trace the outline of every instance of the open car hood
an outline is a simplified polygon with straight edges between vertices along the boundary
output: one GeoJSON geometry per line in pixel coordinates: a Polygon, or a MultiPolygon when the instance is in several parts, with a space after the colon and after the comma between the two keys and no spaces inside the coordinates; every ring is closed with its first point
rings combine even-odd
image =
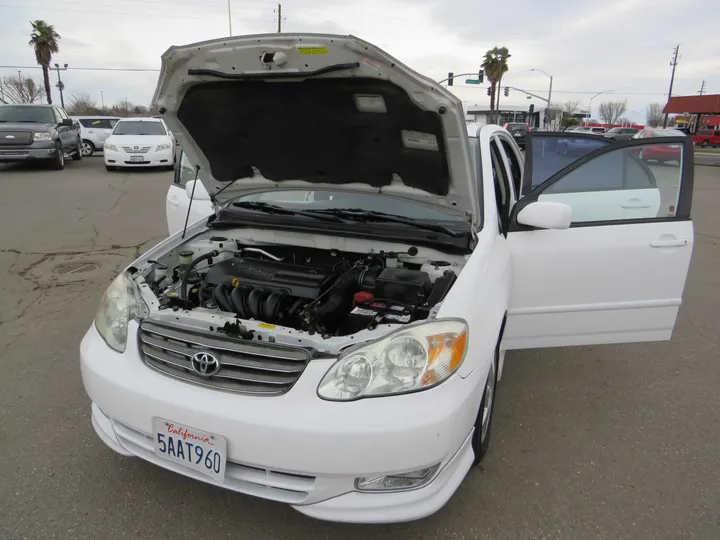
{"type": "Polygon", "coordinates": [[[228,38],[171,48],[162,56],[162,69],[153,101],[191,162],[200,168],[199,177],[217,204],[246,193],[274,189],[326,189],[371,193],[411,199],[466,215],[474,225],[479,221],[479,204],[475,189],[476,180],[461,102],[444,87],[417,73],[373,45],[352,36],[308,34],[269,34],[228,38]]]}

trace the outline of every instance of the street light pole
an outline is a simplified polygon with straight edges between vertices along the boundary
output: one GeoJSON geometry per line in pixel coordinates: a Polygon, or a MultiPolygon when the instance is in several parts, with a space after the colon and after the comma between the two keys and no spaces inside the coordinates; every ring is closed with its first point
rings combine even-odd
{"type": "Polygon", "coordinates": [[[549,90],[548,95],[547,106],[545,116],[549,125],[550,122],[550,112],[552,92],[553,81],[553,77],[543,70],[538,68],[534,68],[529,71],[534,71],[541,72],[549,78],[549,90]]]}
{"type": "Polygon", "coordinates": [[[612,92],[612,90],[603,90],[590,98],[588,113],[586,118],[589,120],[591,116],[592,102],[593,99],[598,96],[602,94],[612,92]]]}
{"type": "Polygon", "coordinates": [[[63,92],[64,86],[61,80],[60,73],[61,70],[66,71],[69,65],[65,63],[63,68],[60,67],[58,63],[54,63],[57,72],[58,80],[57,89],[58,87],[60,95],[61,101],[61,105],[63,109],[65,108],[63,92]]]}
{"type": "Polygon", "coordinates": [[[102,90],[100,91],[101,95],[101,100],[103,112],[104,112],[105,108],[104,101],[104,95],[102,90]]]}
{"type": "Polygon", "coordinates": [[[232,29],[231,10],[231,0],[227,0],[228,10],[228,16],[229,32],[229,36],[232,36],[232,29]]]}

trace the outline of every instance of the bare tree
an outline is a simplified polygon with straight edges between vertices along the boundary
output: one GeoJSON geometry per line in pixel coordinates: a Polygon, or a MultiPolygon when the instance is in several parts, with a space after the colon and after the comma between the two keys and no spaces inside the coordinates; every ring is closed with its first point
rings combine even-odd
{"type": "Polygon", "coordinates": [[[652,103],[647,107],[646,116],[646,120],[648,125],[652,127],[660,127],[663,123],[663,105],[660,103],[652,103]]]}
{"type": "Polygon", "coordinates": [[[568,101],[562,104],[562,111],[568,116],[572,116],[578,109],[581,101],[568,101]]]}
{"type": "Polygon", "coordinates": [[[101,112],[97,105],[96,101],[92,99],[90,95],[86,93],[80,94],[73,94],[68,109],[68,113],[72,115],[99,115],[101,112]]]}
{"type": "Polygon", "coordinates": [[[8,76],[0,79],[0,102],[5,103],[34,103],[40,101],[44,93],[42,83],[28,76],[24,77],[18,75],[16,76],[8,76]]]}
{"type": "Polygon", "coordinates": [[[599,109],[600,116],[605,124],[615,124],[621,116],[623,116],[627,110],[627,100],[621,101],[607,101],[600,104],[599,109]]]}

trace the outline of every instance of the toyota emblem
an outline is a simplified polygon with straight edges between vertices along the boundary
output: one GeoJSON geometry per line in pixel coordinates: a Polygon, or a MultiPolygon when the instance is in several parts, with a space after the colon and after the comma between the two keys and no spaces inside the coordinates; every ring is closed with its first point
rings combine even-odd
{"type": "Polygon", "coordinates": [[[220,362],[213,354],[206,352],[198,352],[191,357],[191,365],[194,372],[204,377],[210,377],[218,373],[220,369],[220,362]]]}
{"type": "Polygon", "coordinates": [[[139,149],[139,146],[134,146],[134,149],[137,150],[139,149]]]}

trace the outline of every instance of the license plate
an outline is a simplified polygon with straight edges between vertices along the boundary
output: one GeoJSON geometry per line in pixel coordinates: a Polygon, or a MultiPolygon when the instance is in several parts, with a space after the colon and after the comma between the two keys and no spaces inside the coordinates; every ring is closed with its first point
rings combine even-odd
{"type": "Polygon", "coordinates": [[[144,160],[144,156],[140,156],[132,155],[134,156],[130,156],[130,161],[133,162],[143,162],[144,160]]]}
{"type": "Polygon", "coordinates": [[[154,441],[154,453],[160,457],[183,465],[212,477],[216,482],[223,482],[226,463],[226,442],[223,437],[199,430],[174,422],[155,417],[153,421],[154,441]]]}

